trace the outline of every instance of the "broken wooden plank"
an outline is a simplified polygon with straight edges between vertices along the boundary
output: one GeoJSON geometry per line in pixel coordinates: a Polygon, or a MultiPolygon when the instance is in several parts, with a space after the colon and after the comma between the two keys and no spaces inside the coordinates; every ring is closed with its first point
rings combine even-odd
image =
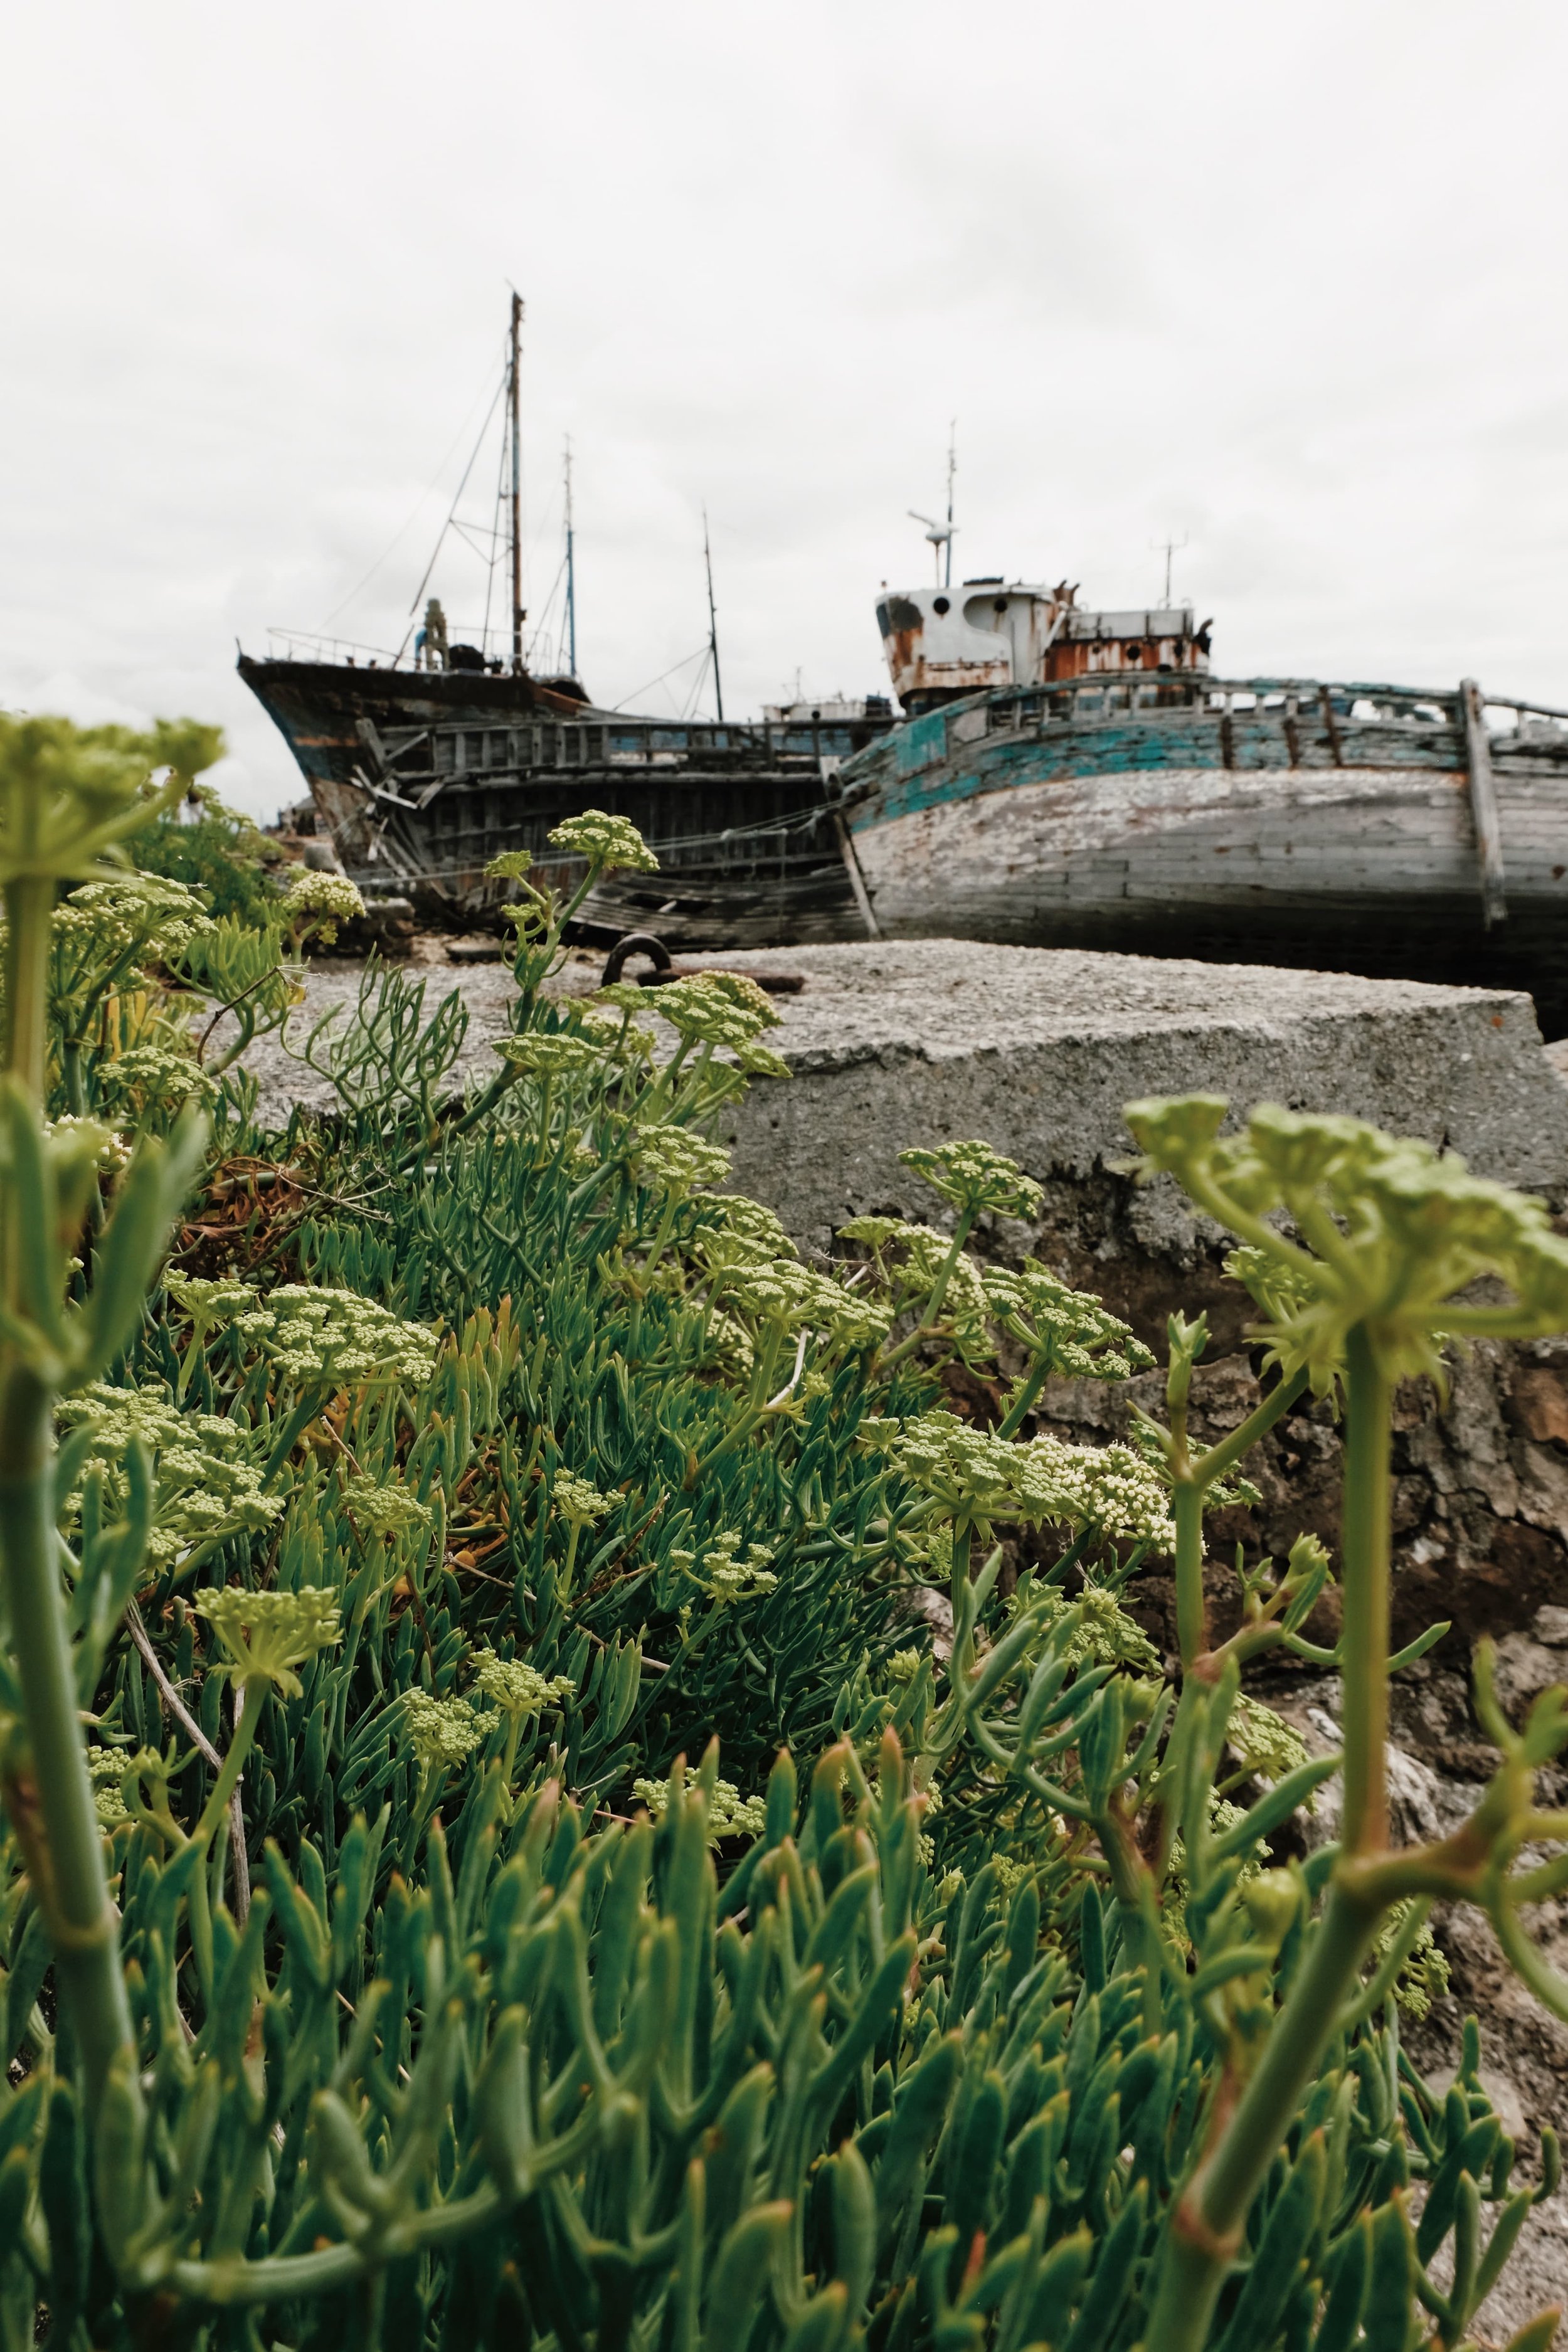
{"type": "Polygon", "coordinates": [[[1489,747],[1479,685],[1469,678],[1461,682],[1470,793],[1485,928],[1507,920],[1504,862],[1500,822],[1489,747]]]}

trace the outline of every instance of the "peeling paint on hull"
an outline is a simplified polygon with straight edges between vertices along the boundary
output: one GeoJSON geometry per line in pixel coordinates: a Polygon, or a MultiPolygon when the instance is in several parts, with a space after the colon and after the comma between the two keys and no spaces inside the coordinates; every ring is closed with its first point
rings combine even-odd
{"type": "Polygon", "coordinates": [[[1131,900],[1169,901],[1197,908],[1277,898],[1300,905],[1381,884],[1393,896],[1416,889],[1474,896],[1474,866],[1464,774],[1343,769],[1295,777],[1208,769],[1165,769],[1018,783],[977,796],[939,802],[879,821],[862,815],[854,827],[857,847],[880,923],[891,930],[929,930],[936,919],[979,937],[1048,923],[1060,905],[1120,907],[1131,900]]]}
{"type": "Polygon", "coordinates": [[[950,935],[1028,945],[1111,949],[1531,989],[1549,1035],[1568,1033],[1568,759],[1559,748],[1494,740],[1493,778],[1506,866],[1508,920],[1483,926],[1472,793],[1462,733],[1452,722],[1373,724],[1356,716],[1355,689],[1333,689],[1341,707],[1325,721],[1303,695],[1301,712],[1151,710],[1090,725],[995,695],[921,719],[849,764],[843,774],[855,845],[879,926],[889,936],[950,935]]]}

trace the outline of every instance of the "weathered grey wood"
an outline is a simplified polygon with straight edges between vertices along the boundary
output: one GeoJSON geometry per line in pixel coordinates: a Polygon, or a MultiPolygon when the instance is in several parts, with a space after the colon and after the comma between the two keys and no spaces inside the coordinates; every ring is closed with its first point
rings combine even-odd
{"type": "Polygon", "coordinates": [[[1501,829],[1490,752],[1479,685],[1472,679],[1461,681],[1461,696],[1465,722],[1471,805],[1479,865],[1484,924],[1489,929],[1492,924],[1508,919],[1501,829]]]}
{"type": "Polygon", "coordinates": [[[882,934],[874,912],[850,832],[841,813],[836,809],[833,814],[833,822],[852,892],[868,936],[870,940],[881,940],[882,934]]]}

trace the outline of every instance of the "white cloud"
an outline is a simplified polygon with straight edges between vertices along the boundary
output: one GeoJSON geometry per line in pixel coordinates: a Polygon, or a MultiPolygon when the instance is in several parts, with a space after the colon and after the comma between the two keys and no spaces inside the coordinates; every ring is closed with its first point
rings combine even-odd
{"type": "MultiPolygon", "coordinates": [[[[795,676],[820,692],[881,683],[871,604],[881,578],[923,577],[930,556],[904,510],[939,497],[948,417],[959,416],[961,569],[1079,578],[1091,601],[1152,594],[1166,532],[1187,536],[1176,581],[1215,619],[1224,668],[1451,680],[1463,672],[1568,705],[1568,326],[1556,289],[1565,190],[1559,114],[1568,19],[1550,0],[1321,0],[1312,8],[1170,0],[1005,0],[964,12],[927,0],[551,5],[279,0],[265,12],[62,0],[10,21],[0,98],[6,362],[0,378],[0,699],[93,718],[186,709],[230,728],[230,792],[266,811],[299,789],[287,752],[232,672],[235,636],[260,650],[268,624],[319,627],[403,533],[335,625],[344,635],[395,643],[500,349],[509,278],[525,291],[530,601],[541,604],[558,565],[559,448],[570,431],[577,455],[581,656],[591,692],[616,702],[702,640],[700,506],[711,512],[728,701],[752,709],[795,676]]],[[[482,604],[482,579],[450,553],[436,580],[457,617],[482,604]]]]}

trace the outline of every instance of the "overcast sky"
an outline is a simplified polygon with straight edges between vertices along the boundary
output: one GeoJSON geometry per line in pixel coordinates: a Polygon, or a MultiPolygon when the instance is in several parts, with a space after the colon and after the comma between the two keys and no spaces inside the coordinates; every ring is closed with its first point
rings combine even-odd
{"type": "MultiPolygon", "coordinates": [[[[580,669],[595,700],[668,709],[692,674],[650,685],[705,638],[700,509],[710,516],[727,707],[744,713],[783,694],[885,689],[873,607],[879,584],[928,579],[931,555],[906,509],[936,509],[951,416],[958,418],[958,572],[1079,580],[1087,604],[1150,601],[1174,536],[1176,593],[1214,618],[1216,669],[1484,685],[1568,706],[1567,11],[1559,0],[1005,0],[962,7],[922,0],[596,0],[593,2],[270,0],[265,8],[57,0],[8,14],[1,67],[0,704],[100,719],[189,712],[227,727],[230,795],[266,814],[300,790],[288,752],[233,673],[235,642],[262,653],[270,625],[395,645],[499,376],[509,280],[528,300],[523,382],[529,604],[542,608],[560,564],[560,450],[576,451],[580,669]]],[[[433,580],[458,625],[483,617],[484,563],[453,539],[433,580]]],[[[492,445],[461,512],[484,528],[495,479],[492,445]]]]}

